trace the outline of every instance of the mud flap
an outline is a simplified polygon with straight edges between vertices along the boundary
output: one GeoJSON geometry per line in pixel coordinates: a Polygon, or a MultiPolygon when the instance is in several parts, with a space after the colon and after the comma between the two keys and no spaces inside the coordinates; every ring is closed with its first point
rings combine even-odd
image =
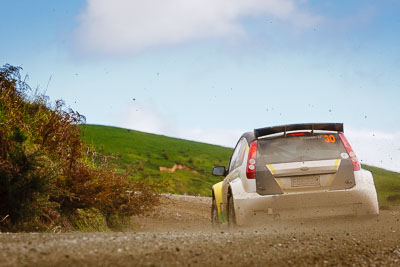
{"type": "Polygon", "coordinates": [[[216,202],[218,218],[218,222],[221,224],[226,222],[226,214],[225,209],[223,204],[223,200],[222,191],[223,182],[219,182],[213,186],[214,197],[216,202]]]}

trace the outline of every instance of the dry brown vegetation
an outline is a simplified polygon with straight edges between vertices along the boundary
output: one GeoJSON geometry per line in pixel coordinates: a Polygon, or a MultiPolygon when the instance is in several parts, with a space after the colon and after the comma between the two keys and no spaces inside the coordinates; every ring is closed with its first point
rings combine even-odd
{"type": "Polygon", "coordinates": [[[112,166],[107,165],[99,153],[93,153],[93,149],[85,146],[81,139],[81,129],[79,125],[85,123],[85,117],[69,108],[60,100],[51,105],[47,96],[32,91],[20,75],[20,68],[7,65],[0,69],[0,231],[28,231],[77,228],[90,228],[91,220],[95,224],[103,221],[110,227],[118,227],[132,215],[148,211],[157,203],[158,197],[155,187],[145,182],[135,183],[128,179],[127,175],[116,174],[112,166]]]}

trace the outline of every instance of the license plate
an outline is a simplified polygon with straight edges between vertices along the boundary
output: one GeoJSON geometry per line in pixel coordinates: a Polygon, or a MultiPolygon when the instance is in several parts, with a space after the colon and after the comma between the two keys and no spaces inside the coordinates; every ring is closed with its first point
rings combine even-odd
{"type": "Polygon", "coordinates": [[[304,176],[302,177],[295,177],[291,178],[291,186],[294,187],[305,187],[320,186],[320,177],[318,176],[304,176]]]}

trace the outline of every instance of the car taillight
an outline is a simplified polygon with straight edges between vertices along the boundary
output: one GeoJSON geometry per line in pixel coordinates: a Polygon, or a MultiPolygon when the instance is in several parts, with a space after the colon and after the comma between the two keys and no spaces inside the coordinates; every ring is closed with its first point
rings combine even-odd
{"type": "Polygon", "coordinates": [[[358,161],[358,159],[353,150],[350,144],[347,140],[345,136],[343,134],[339,134],[339,136],[342,142],[345,147],[346,150],[349,155],[352,162],[354,172],[355,171],[359,171],[360,169],[360,165],[358,161]]]}
{"type": "Polygon", "coordinates": [[[256,160],[257,144],[257,140],[253,140],[255,141],[251,142],[248,156],[246,172],[246,175],[248,179],[253,179],[255,178],[256,170],[256,160]]]}

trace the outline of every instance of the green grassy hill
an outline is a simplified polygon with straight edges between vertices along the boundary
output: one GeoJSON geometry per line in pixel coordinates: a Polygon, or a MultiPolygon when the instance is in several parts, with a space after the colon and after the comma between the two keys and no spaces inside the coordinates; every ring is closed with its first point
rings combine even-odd
{"type": "MultiPolygon", "coordinates": [[[[202,195],[209,196],[211,191],[211,186],[222,179],[211,175],[211,170],[214,165],[227,165],[233,149],[224,147],[152,134],[114,127],[91,125],[84,125],[85,130],[84,140],[106,155],[113,155],[119,160],[116,160],[118,170],[122,172],[129,169],[133,170],[132,178],[137,179],[146,179],[164,181],[168,181],[170,185],[165,191],[174,193],[185,194],[202,195]],[[184,165],[198,172],[197,174],[187,170],[179,170],[174,173],[160,172],[159,167],[172,167],[175,163],[184,165]]],[[[373,172],[380,205],[384,207],[400,206],[400,173],[392,172],[378,168],[364,165],[363,167],[373,172]]]]}
{"type": "Polygon", "coordinates": [[[227,165],[233,149],[224,147],[169,137],[114,127],[91,125],[84,125],[84,139],[87,144],[92,144],[98,151],[108,155],[114,155],[117,159],[117,168],[119,171],[132,170],[132,175],[134,179],[146,179],[162,181],[168,181],[170,186],[165,190],[173,193],[199,195],[209,196],[211,192],[211,186],[222,179],[211,175],[211,170],[214,165],[227,165]],[[181,164],[196,171],[197,173],[186,170],[178,170],[174,173],[160,172],[160,166],[172,168],[175,164],[181,164]]]}

